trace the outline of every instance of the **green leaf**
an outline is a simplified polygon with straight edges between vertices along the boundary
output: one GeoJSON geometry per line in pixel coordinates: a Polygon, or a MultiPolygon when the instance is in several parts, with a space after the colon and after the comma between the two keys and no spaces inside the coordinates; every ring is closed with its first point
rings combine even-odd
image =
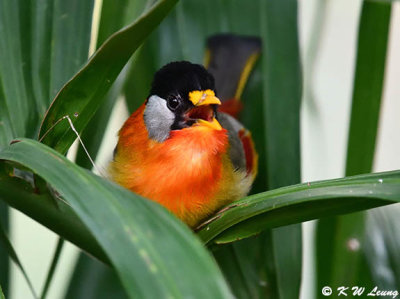
{"type": "Polygon", "coordinates": [[[300,150],[299,125],[301,94],[301,74],[297,30],[297,5],[295,0],[288,1],[270,0],[263,5],[263,11],[266,15],[263,26],[266,45],[263,49],[263,65],[264,76],[267,80],[264,89],[266,124],[267,159],[268,179],[270,189],[300,182],[300,165],[299,154],[300,150]],[[286,32],[289,36],[281,32],[286,32]],[[286,163],[286,159],[291,159],[286,163]]]}
{"type": "Polygon", "coordinates": [[[55,1],[47,0],[39,0],[33,2],[32,13],[32,22],[30,34],[31,38],[35,41],[32,44],[31,54],[32,58],[32,77],[33,93],[36,104],[37,113],[39,114],[39,119],[42,119],[51,99],[50,95],[51,59],[52,47],[51,43],[52,39],[52,29],[54,6],[55,1]]]}
{"type": "Polygon", "coordinates": [[[355,213],[357,214],[346,215],[322,219],[318,222],[317,231],[317,252],[316,257],[318,269],[317,292],[319,293],[324,286],[328,285],[335,289],[345,284],[356,285],[361,285],[369,287],[373,287],[370,277],[370,273],[363,255],[360,249],[364,247],[364,232],[365,228],[364,213],[355,213]],[[330,238],[327,236],[335,236],[335,238],[330,238]]]}
{"type": "Polygon", "coordinates": [[[131,192],[91,173],[77,166],[52,149],[38,142],[27,139],[23,139],[0,152],[0,159],[13,161],[31,169],[45,180],[69,203],[81,220],[93,234],[108,256],[120,279],[129,297],[144,297],[148,298],[171,297],[229,298],[231,295],[217,267],[197,238],[193,236],[189,228],[173,217],[170,213],[155,202],[143,199],[131,192]]]}
{"type": "Polygon", "coordinates": [[[311,24],[312,27],[310,35],[310,39],[304,50],[303,69],[303,104],[311,111],[310,116],[317,119],[320,118],[316,102],[315,87],[313,83],[315,76],[316,66],[324,35],[324,30],[326,26],[327,15],[329,6],[329,0],[325,0],[323,1],[317,1],[312,16],[311,24]]]}
{"type": "Polygon", "coordinates": [[[51,101],[62,86],[67,82],[70,77],[76,73],[88,57],[94,0],[85,1],[75,0],[67,1],[39,0],[33,1],[32,14],[32,76],[33,88],[40,120],[42,119],[51,101]]]}
{"type": "MultiPolygon", "coordinates": [[[[145,100],[148,96],[152,80],[155,72],[161,67],[156,59],[159,55],[156,50],[159,42],[155,31],[149,38],[140,48],[136,53],[128,72],[125,83],[123,87],[128,110],[131,112],[135,111],[145,100]]],[[[160,27],[160,29],[166,26],[167,22],[163,22],[160,27]]]]}
{"type": "MultiPolygon", "coordinates": [[[[391,5],[387,3],[381,3],[369,1],[363,2],[359,29],[356,68],[354,83],[352,106],[347,152],[346,175],[352,175],[371,172],[375,149],[375,145],[384,78],[386,56],[391,9],[391,5]]],[[[358,213],[351,215],[319,220],[317,231],[317,293],[325,286],[330,284],[333,288],[344,285],[361,285],[374,286],[369,277],[369,272],[375,269],[368,269],[363,251],[365,236],[365,213],[358,213]],[[349,245],[357,243],[355,247],[349,245]],[[332,234],[336,238],[331,238],[332,234]]]]}
{"type": "Polygon", "coordinates": [[[63,248],[64,242],[63,238],[59,238],[57,244],[52,261],[50,265],[46,279],[41,294],[40,299],[45,299],[53,278],[54,276],[55,271],[58,264],[61,253],[63,248]]]}
{"type": "Polygon", "coordinates": [[[372,276],[375,284],[379,286],[382,289],[395,290],[399,288],[400,284],[400,232],[398,228],[400,224],[398,215],[400,214],[399,205],[387,207],[373,210],[368,212],[366,218],[366,224],[365,231],[369,233],[365,239],[365,245],[364,252],[370,268],[373,269],[372,276]]]}
{"type": "Polygon", "coordinates": [[[64,298],[68,299],[72,298],[77,299],[86,299],[90,298],[103,299],[107,299],[111,298],[116,299],[123,299],[128,298],[114,270],[100,262],[84,254],[80,254],[79,258],[77,261],[72,278],[69,284],[68,290],[64,298]]]}
{"type": "Polygon", "coordinates": [[[349,177],[331,180],[300,184],[281,188],[249,196],[230,205],[222,212],[216,215],[213,221],[202,228],[198,233],[201,239],[206,243],[223,243],[232,242],[238,239],[249,237],[269,228],[297,223],[323,217],[363,210],[398,202],[400,201],[400,171],[393,171],[349,177]]]}
{"type": "Polygon", "coordinates": [[[14,136],[27,136],[32,137],[37,134],[38,126],[38,121],[42,118],[51,98],[55,94],[51,89],[57,91],[87,58],[90,33],[93,0],[87,1],[74,0],[70,1],[54,1],[50,0],[26,1],[0,1],[0,34],[2,38],[0,42],[0,50],[2,54],[0,58],[0,74],[2,89],[0,97],[1,106],[6,110],[2,113],[5,118],[6,127],[0,126],[1,130],[5,129],[5,136],[8,143],[14,136]]]}
{"type": "Polygon", "coordinates": [[[6,106],[5,97],[2,86],[1,77],[0,78],[0,107],[2,107],[2,109],[0,109],[0,120],[1,118],[0,125],[0,148],[6,145],[10,142],[9,141],[13,139],[15,135],[12,124],[10,120],[10,113],[6,106]]]}
{"type": "MultiPolygon", "coordinates": [[[[180,38],[181,30],[178,29],[177,13],[175,9],[168,15],[160,26],[149,37],[135,54],[124,85],[124,92],[128,109],[131,113],[138,108],[145,100],[150,89],[153,76],[156,71],[165,64],[174,61],[187,59],[193,62],[192,57],[183,57],[182,50],[183,46],[180,38]],[[179,47],[174,46],[179,44],[179,47]]],[[[191,0],[178,2],[177,7],[193,2],[191,0]]],[[[202,36],[197,36],[196,40],[204,42],[202,36]]],[[[203,2],[196,1],[201,6],[203,2]]]]}
{"type": "MultiPolygon", "coordinates": [[[[300,182],[300,107],[302,91],[302,80],[300,64],[297,19],[297,1],[293,0],[289,1],[269,0],[261,3],[261,10],[264,17],[261,19],[262,33],[264,44],[263,51],[264,91],[265,139],[267,146],[266,162],[268,183],[268,190],[300,182]]],[[[301,240],[301,224],[272,230],[272,247],[274,259],[278,294],[280,298],[294,298],[299,296],[300,288],[302,251],[301,240]],[[290,288],[286,287],[290,284],[290,288]]]]}
{"type": "MultiPolygon", "coordinates": [[[[97,40],[96,45],[96,49],[98,49],[112,34],[121,29],[124,25],[125,17],[126,12],[128,11],[127,6],[132,1],[128,0],[104,0],[102,3],[101,14],[99,24],[97,40]]],[[[137,2],[142,2],[141,0],[137,2]]]]}
{"type": "Polygon", "coordinates": [[[38,298],[31,282],[31,281],[18,257],[16,252],[13,247],[8,237],[3,228],[3,227],[0,226],[0,242],[3,244],[7,251],[10,257],[21,271],[25,279],[34,298],[38,298]]]}
{"type": "MultiPolygon", "coordinates": [[[[6,165],[3,160],[0,164],[0,199],[4,201],[10,206],[20,211],[53,231],[104,262],[110,263],[104,252],[92,235],[72,210],[70,206],[63,201],[58,199],[55,201],[47,190],[39,191],[31,185],[32,180],[26,181],[16,176],[15,171],[11,172],[6,169],[6,165]]],[[[56,194],[53,195],[57,198],[56,194]]]]}
{"type": "Polygon", "coordinates": [[[0,299],[5,299],[5,298],[1,285],[0,286],[0,299]]]}
{"type": "Polygon", "coordinates": [[[237,299],[238,298],[257,298],[261,292],[259,290],[260,286],[268,285],[265,279],[260,278],[259,267],[265,266],[265,258],[266,252],[262,246],[260,246],[258,237],[244,240],[215,249],[214,255],[237,299]],[[247,255],[243,254],[247,251],[247,255]]]}
{"type": "Polygon", "coordinates": [[[103,0],[102,5],[101,14],[96,48],[98,48],[114,33],[119,30],[123,27],[128,25],[136,19],[145,11],[149,8],[150,4],[156,2],[152,0],[103,0]]]}
{"type": "Polygon", "coordinates": [[[348,144],[346,170],[346,175],[352,175],[371,172],[375,149],[375,145],[378,123],[383,86],[390,20],[391,8],[390,4],[365,1],[363,5],[360,22],[358,41],[358,47],[352,106],[351,119],[348,144]]]}
{"type": "MultiPolygon", "coordinates": [[[[105,101],[101,107],[97,110],[85,128],[80,136],[84,145],[85,145],[86,149],[93,161],[95,161],[103,139],[107,126],[109,123],[109,119],[116,100],[117,100],[119,95],[120,95],[125,76],[125,72],[121,72],[111,88],[105,96],[105,101]]],[[[80,143],[78,149],[75,162],[81,166],[88,169],[92,169],[93,166],[86,152],[80,143]]]]}
{"type": "MultiPolygon", "coordinates": [[[[87,59],[91,22],[93,1],[81,1],[77,0],[65,1],[42,0],[34,1],[18,1],[0,1],[0,33],[1,37],[0,44],[0,112],[0,147],[8,144],[15,136],[35,136],[39,128],[39,121],[44,115],[50,101],[50,78],[60,81],[57,90],[78,68],[87,59]],[[86,42],[80,42],[86,38],[86,42]]],[[[8,289],[7,277],[8,269],[8,259],[6,254],[0,254],[0,281],[3,285],[6,296],[8,289]]],[[[2,220],[6,220],[7,212],[3,202],[0,207],[2,220]]]]}
{"type": "MultiPolygon", "coordinates": [[[[146,4],[150,1],[144,0],[139,1],[125,0],[105,0],[102,4],[101,14],[97,42],[98,49],[104,41],[115,32],[119,30],[124,26],[130,23],[144,11],[146,4]]],[[[98,109],[81,134],[81,138],[93,160],[95,160],[103,138],[114,104],[121,92],[122,86],[126,76],[126,72],[121,72],[111,88],[105,96],[104,104],[98,109]]],[[[93,166],[87,156],[82,146],[79,146],[76,158],[76,163],[81,166],[89,169],[93,166]]]]}
{"type": "Polygon", "coordinates": [[[44,143],[51,146],[61,153],[65,153],[76,137],[74,133],[69,127],[68,123],[64,121],[53,126],[67,114],[71,117],[78,132],[81,132],[95,112],[104,100],[104,96],[117,76],[133,53],[140,45],[149,34],[161,21],[172,8],[177,0],[163,0],[158,2],[155,6],[133,24],[112,35],[92,57],[88,62],[63,88],[58,94],[50,107],[42,124],[39,137],[43,138],[44,143]]]}
{"type": "MultiPolygon", "coordinates": [[[[31,112],[35,110],[34,102],[31,97],[32,93],[32,83],[29,74],[31,66],[30,48],[30,38],[29,25],[31,18],[30,14],[31,2],[27,2],[22,0],[14,1],[0,1],[0,53],[0,72],[1,86],[0,97],[4,116],[6,116],[6,127],[3,127],[8,133],[2,136],[9,136],[11,132],[13,136],[21,136],[32,135],[37,119],[36,114],[31,112]]],[[[7,144],[10,140],[6,140],[7,144]]]]}

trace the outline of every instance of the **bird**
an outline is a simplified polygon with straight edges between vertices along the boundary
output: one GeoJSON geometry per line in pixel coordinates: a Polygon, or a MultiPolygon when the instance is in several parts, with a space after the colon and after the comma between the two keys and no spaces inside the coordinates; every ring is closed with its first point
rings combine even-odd
{"type": "Polygon", "coordinates": [[[148,96],[144,102],[125,122],[119,132],[119,137],[113,159],[109,165],[109,173],[112,180],[137,194],[159,203],[192,228],[197,226],[226,205],[245,196],[249,191],[257,173],[258,156],[250,132],[235,118],[242,106],[238,98],[248,75],[255,61],[254,54],[259,55],[259,39],[225,34],[209,37],[205,64],[208,70],[204,66],[186,61],[176,61],[168,63],[155,73],[148,96]],[[232,52],[236,55],[234,49],[239,49],[239,57],[246,56],[242,59],[235,59],[243,65],[234,71],[226,61],[235,58],[217,54],[221,52],[226,54],[232,52]],[[219,98],[215,78],[219,81],[224,99],[219,98]],[[234,86],[224,89],[226,83],[234,86]],[[247,51],[242,50],[247,47],[247,51]]]}

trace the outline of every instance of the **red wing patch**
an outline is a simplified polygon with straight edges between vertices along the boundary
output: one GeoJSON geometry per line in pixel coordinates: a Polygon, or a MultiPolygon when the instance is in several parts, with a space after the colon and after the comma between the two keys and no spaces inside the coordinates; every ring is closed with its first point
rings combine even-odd
{"type": "Polygon", "coordinates": [[[238,133],[239,139],[241,140],[244,150],[246,161],[246,165],[247,175],[248,175],[256,171],[257,155],[252,138],[250,132],[243,128],[238,133]]]}
{"type": "Polygon", "coordinates": [[[225,113],[230,115],[236,119],[238,119],[238,116],[241,111],[243,107],[243,105],[241,101],[237,99],[233,98],[229,100],[227,100],[222,102],[221,106],[218,107],[218,110],[225,113]]]}

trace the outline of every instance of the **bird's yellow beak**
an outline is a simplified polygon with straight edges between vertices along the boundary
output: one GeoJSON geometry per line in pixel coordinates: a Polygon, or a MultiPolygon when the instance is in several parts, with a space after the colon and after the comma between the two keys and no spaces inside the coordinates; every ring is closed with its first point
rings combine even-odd
{"type": "MultiPolygon", "coordinates": [[[[189,93],[189,99],[195,106],[194,110],[204,110],[201,108],[196,108],[200,106],[213,105],[221,105],[221,101],[216,97],[214,91],[207,89],[208,90],[198,91],[200,90],[193,91],[189,93]]],[[[210,119],[200,119],[202,118],[197,119],[196,124],[199,126],[204,126],[217,130],[221,130],[222,128],[220,124],[216,119],[217,118],[213,117],[210,119]]],[[[211,112],[212,113],[213,113],[211,107],[209,108],[211,112]]]]}
{"type": "Polygon", "coordinates": [[[221,130],[222,128],[220,124],[216,119],[217,118],[213,118],[212,121],[208,121],[200,119],[196,121],[197,125],[210,127],[211,128],[217,130],[221,130]]]}
{"type": "Polygon", "coordinates": [[[208,105],[212,104],[221,105],[221,101],[216,97],[214,91],[213,91],[209,89],[202,91],[197,90],[189,93],[189,99],[195,106],[208,105]]]}

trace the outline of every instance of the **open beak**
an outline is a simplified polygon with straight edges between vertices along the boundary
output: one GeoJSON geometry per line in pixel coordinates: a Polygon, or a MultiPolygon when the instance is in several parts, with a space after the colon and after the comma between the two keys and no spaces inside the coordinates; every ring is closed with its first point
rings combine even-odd
{"type": "Polygon", "coordinates": [[[189,118],[195,120],[196,125],[201,126],[206,126],[216,130],[221,130],[222,128],[218,121],[217,121],[215,117],[214,108],[212,105],[221,105],[221,101],[216,97],[214,91],[208,89],[203,91],[193,91],[189,93],[189,100],[193,103],[195,107],[190,110],[187,115],[189,118]]]}

